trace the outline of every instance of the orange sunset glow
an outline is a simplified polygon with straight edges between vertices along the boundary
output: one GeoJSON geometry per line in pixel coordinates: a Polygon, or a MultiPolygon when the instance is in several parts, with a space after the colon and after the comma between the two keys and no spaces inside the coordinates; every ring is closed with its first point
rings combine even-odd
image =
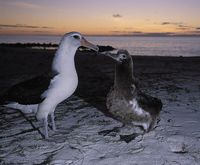
{"type": "Polygon", "coordinates": [[[0,0],[0,35],[7,35],[18,34],[23,35],[27,34],[40,35],[60,35],[69,31],[79,31],[88,35],[164,35],[200,35],[200,19],[198,19],[200,12],[199,8],[200,4],[200,0],[166,0],[168,1],[160,0],[104,0],[100,1],[86,0],[61,0],[57,1],[51,0],[5,0],[0,0]]]}

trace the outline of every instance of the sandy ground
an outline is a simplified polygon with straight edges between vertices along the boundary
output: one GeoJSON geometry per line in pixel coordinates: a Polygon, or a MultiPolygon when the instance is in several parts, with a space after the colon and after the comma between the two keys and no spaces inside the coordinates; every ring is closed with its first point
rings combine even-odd
{"type": "MultiPolygon", "coordinates": [[[[200,66],[200,58],[164,57],[133,57],[134,67],[136,76],[140,81],[140,85],[142,90],[153,96],[159,97],[163,103],[163,107],[160,117],[160,121],[154,130],[144,135],[138,136],[127,142],[127,138],[133,133],[139,131],[138,128],[130,128],[124,127],[119,130],[114,129],[123,125],[106,114],[105,97],[109,89],[113,82],[114,64],[108,57],[96,56],[92,53],[82,53],[78,52],[76,56],[76,64],[79,77],[79,87],[74,95],[59,105],[56,110],[56,123],[58,130],[54,132],[50,130],[50,138],[45,141],[37,131],[42,129],[42,123],[36,121],[34,114],[24,114],[16,110],[0,106],[0,164],[23,164],[27,165],[31,164],[40,165],[50,164],[80,165],[200,165],[200,159],[200,66]]],[[[0,96],[10,87],[15,84],[50,70],[50,65],[54,51],[7,48],[1,48],[0,53],[0,96]]]]}

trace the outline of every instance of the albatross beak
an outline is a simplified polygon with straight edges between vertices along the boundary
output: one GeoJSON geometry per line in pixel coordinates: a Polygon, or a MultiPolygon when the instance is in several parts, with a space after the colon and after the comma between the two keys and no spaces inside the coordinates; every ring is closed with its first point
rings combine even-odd
{"type": "Polygon", "coordinates": [[[105,55],[109,57],[115,61],[119,63],[121,63],[120,59],[119,58],[118,54],[113,54],[108,52],[107,51],[105,55]]]}
{"type": "Polygon", "coordinates": [[[82,37],[81,42],[81,46],[83,46],[98,52],[99,50],[98,46],[94,45],[86,40],[84,37],[82,37]]]}

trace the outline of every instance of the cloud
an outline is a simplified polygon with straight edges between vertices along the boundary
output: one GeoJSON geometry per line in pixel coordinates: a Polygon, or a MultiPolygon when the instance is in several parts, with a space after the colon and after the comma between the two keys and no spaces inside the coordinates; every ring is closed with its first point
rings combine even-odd
{"type": "Polygon", "coordinates": [[[113,14],[112,16],[115,18],[122,18],[122,15],[118,14],[113,14]]]}
{"type": "Polygon", "coordinates": [[[190,33],[196,33],[200,34],[200,31],[196,30],[198,31],[190,31],[190,33]]]}
{"type": "Polygon", "coordinates": [[[34,33],[47,34],[52,34],[54,32],[50,31],[47,31],[43,30],[45,31],[41,30],[37,30],[35,31],[31,31],[34,33]]]}
{"type": "MultiPolygon", "coordinates": [[[[182,22],[162,22],[161,25],[172,25],[176,26],[176,29],[185,31],[186,30],[190,30],[194,29],[198,30],[196,27],[190,26],[182,22]]],[[[200,30],[200,27],[199,28],[200,30]]]]}
{"type": "Polygon", "coordinates": [[[23,28],[38,29],[53,29],[53,27],[41,26],[35,26],[23,24],[0,24],[0,28],[23,28]]]}
{"type": "Polygon", "coordinates": [[[38,9],[42,7],[40,6],[35,4],[24,2],[9,2],[8,5],[11,5],[17,7],[25,8],[34,9],[38,9]]]}
{"type": "Polygon", "coordinates": [[[111,31],[111,32],[116,34],[117,35],[132,36],[140,36],[155,37],[160,37],[158,36],[162,37],[169,36],[174,36],[175,34],[170,32],[166,32],[160,33],[159,32],[155,33],[147,33],[139,31],[111,31]]]}
{"type": "Polygon", "coordinates": [[[161,25],[168,25],[172,23],[169,22],[162,22],[161,25]]]}
{"type": "Polygon", "coordinates": [[[130,33],[137,34],[143,34],[143,32],[139,31],[134,31],[130,33]]]}
{"type": "Polygon", "coordinates": [[[143,33],[144,36],[150,36],[155,37],[153,36],[158,37],[160,36],[161,37],[169,36],[173,36],[175,34],[170,32],[165,32],[161,33],[157,32],[159,33],[143,33]]]}
{"type": "Polygon", "coordinates": [[[181,22],[162,22],[161,25],[183,25],[183,23],[181,22]]]}
{"type": "Polygon", "coordinates": [[[182,30],[186,30],[193,29],[193,27],[191,26],[180,24],[179,24],[177,28],[177,29],[182,30]]]}
{"type": "Polygon", "coordinates": [[[184,33],[180,33],[166,32],[160,32],[150,33],[152,32],[148,33],[139,31],[110,31],[115,34],[113,35],[124,36],[131,36],[135,37],[133,36],[144,37],[164,37],[177,36],[181,37],[185,36],[183,37],[192,36],[196,36],[200,37],[200,31],[198,30],[194,31],[185,31],[184,33]]]}
{"type": "Polygon", "coordinates": [[[182,30],[187,30],[191,28],[185,27],[179,27],[175,29],[182,30]]]}
{"type": "Polygon", "coordinates": [[[188,28],[190,26],[182,25],[184,24],[179,24],[178,27],[183,28],[188,28]]]}

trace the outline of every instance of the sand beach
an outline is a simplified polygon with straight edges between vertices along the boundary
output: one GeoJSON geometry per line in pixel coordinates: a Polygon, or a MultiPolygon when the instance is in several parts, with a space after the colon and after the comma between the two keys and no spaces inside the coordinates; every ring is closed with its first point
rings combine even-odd
{"type": "MultiPolygon", "coordinates": [[[[41,165],[47,164],[84,165],[186,165],[190,164],[195,165],[200,165],[200,75],[200,57],[170,57],[148,56],[133,56],[134,70],[134,74],[138,78],[141,90],[162,100],[163,106],[160,116],[160,120],[153,131],[127,140],[138,128],[122,128],[119,132],[116,128],[122,126],[122,123],[113,119],[107,112],[105,104],[106,95],[113,83],[115,65],[112,60],[107,57],[100,54],[98,55],[93,52],[85,52],[77,51],[75,59],[79,80],[79,84],[77,89],[73,96],[61,103],[57,108],[55,112],[57,128],[57,132],[49,131],[50,139],[44,140],[38,132],[38,129],[42,129],[42,123],[36,121],[34,113],[25,114],[17,110],[0,106],[0,164],[4,165],[11,164],[22,164],[26,165],[30,164],[41,165]]],[[[50,72],[51,64],[55,50],[23,48],[6,46],[0,48],[0,96],[14,85],[42,74],[50,72]]]]}

